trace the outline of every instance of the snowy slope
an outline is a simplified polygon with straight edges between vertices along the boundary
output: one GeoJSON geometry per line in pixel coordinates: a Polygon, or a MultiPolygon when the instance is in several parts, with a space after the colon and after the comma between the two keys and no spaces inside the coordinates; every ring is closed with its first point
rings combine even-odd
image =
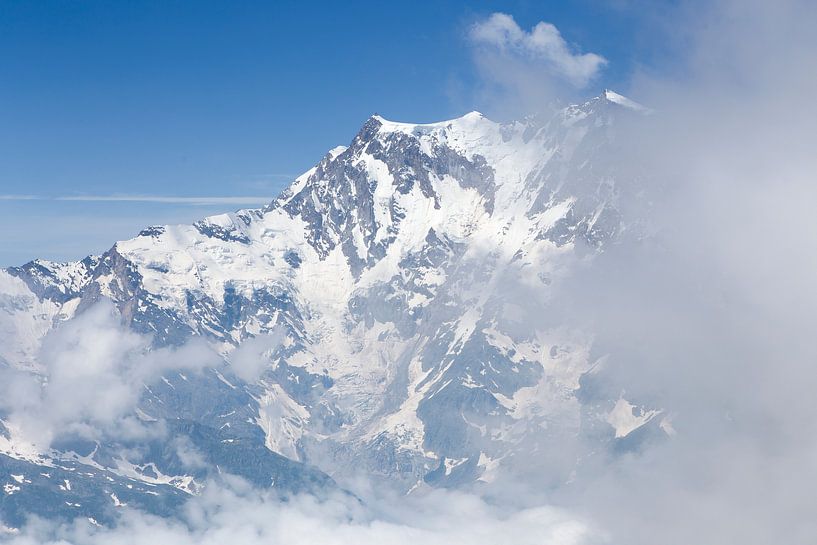
{"type": "MultiPolygon", "coordinates": [[[[152,226],[100,256],[65,265],[39,261],[0,273],[0,360],[15,369],[39,370],[37,346],[49,331],[103,299],[114,300],[124,321],[134,331],[153,336],[155,347],[181,345],[193,338],[205,339],[224,359],[194,384],[183,374],[167,374],[146,389],[137,409],[144,420],[183,418],[222,433],[224,441],[243,440],[342,477],[353,468],[412,489],[420,485],[456,486],[491,482],[515,466],[516,457],[530,455],[566,434],[591,432],[612,441],[650,423],[655,413],[626,414],[626,406],[614,399],[580,401],[581,378],[594,369],[588,340],[540,314],[551,294],[575,264],[638,225],[626,217],[626,202],[640,198],[636,177],[620,163],[615,127],[618,117],[642,115],[644,108],[608,90],[602,96],[554,113],[500,125],[475,112],[450,121],[420,125],[370,117],[348,147],[336,147],[265,208],[212,216],[192,225],[152,226]]],[[[117,451],[115,440],[97,450],[117,451]]]]}

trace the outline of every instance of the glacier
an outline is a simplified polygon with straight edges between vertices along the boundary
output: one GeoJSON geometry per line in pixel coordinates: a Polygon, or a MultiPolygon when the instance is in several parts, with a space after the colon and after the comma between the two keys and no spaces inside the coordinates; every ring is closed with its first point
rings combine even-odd
{"type": "Polygon", "coordinates": [[[149,340],[144,351],[176,351],[193,341],[205,344],[215,359],[195,372],[170,365],[145,378],[129,415],[147,433],[134,438],[116,429],[56,430],[47,445],[30,440],[13,407],[0,405],[0,479],[6,485],[0,509],[5,524],[20,524],[29,512],[49,517],[83,516],[105,523],[124,504],[167,515],[224,472],[285,494],[334,488],[361,473],[407,494],[425,488],[489,489],[497,483],[538,475],[541,466],[550,466],[551,486],[570,480],[583,462],[570,454],[567,438],[581,437],[602,452],[633,448],[644,436],[669,436],[673,426],[660,408],[644,406],[599,386],[605,362],[587,333],[567,327],[548,304],[564,277],[618,240],[645,235],[644,218],[631,211],[650,207],[639,163],[618,128],[651,112],[611,90],[586,102],[503,124],[474,111],[454,120],[428,124],[398,123],[373,115],[348,145],[334,148],[267,206],[208,217],[191,225],[150,226],[102,254],[66,264],[39,260],[0,271],[0,370],[33,379],[44,390],[50,387],[42,346],[69,324],[107,303],[123,329],[149,340]]]}

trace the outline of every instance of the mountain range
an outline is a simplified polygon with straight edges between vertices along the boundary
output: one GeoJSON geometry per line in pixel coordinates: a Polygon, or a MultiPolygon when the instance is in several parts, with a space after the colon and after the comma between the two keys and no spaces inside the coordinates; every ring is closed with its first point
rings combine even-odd
{"type": "Polygon", "coordinates": [[[68,519],[82,516],[104,525],[126,504],[166,516],[223,474],[239,475],[254,485],[287,494],[341,489],[359,474],[407,493],[430,487],[479,489],[549,471],[543,489],[571,480],[584,463],[569,447],[577,436],[605,456],[633,448],[646,437],[672,434],[671,420],[658,408],[643,406],[604,385],[604,356],[595,352],[589,335],[567,326],[551,302],[566,277],[622,239],[644,236],[644,217],[634,212],[649,206],[635,153],[620,129],[651,112],[611,90],[591,100],[508,123],[493,122],[476,111],[454,120],[428,124],[396,123],[374,114],[347,145],[330,151],[267,206],[208,217],[191,225],[151,226],[104,252],[69,264],[39,260],[0,271],[0,370],[17,381],[33,381],[34,406],[26,409],[0,402],[0,517],[9,526],[21,525],[28,514],[68,519]],[[99,359],[103,370],[128,377],[132,404],[115,403],[109,419],[97,404],[69,422],[54,412],[55,392],[76,391],[95,399],[111,387],[82,362],[99,359]],[[25,425],[32,418],[58,423],[36,438],[25,425]],[[121,339],[100,356],[90,355],[107,338],[121,339]],[[77,358],[65,362],[63,346],[70,346],[77,358]]]}

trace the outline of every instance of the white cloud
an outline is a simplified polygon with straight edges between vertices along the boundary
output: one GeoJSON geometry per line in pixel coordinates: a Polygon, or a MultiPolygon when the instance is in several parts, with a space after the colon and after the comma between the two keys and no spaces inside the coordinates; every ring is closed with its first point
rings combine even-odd
{"type": "Polygon", "coordinates": [[[523,30],[509,14],[495,13],[488,18],[473,25],[470,31],[470,36],[474,43],[497,51],[504,55],[542,63],[550,70],[576,87],[584,87],[597,75],[607,62],[602,56],[592,53],[575,53],[554,25],[544,22],[537,23],[530,32],[523,30]]]}
{"type": "MultiPolygon", "coordinates": [[[[810,67],[817,52],[817,39],[811,27],[816,9],[804,2],[724,2],[714,15],[698,11],[690,18],[671,21],[686,32],[689,70],[681,80],[644,81],[636,88],[657,111],[631,138],[637,156],[648,157],[661,186],[652,188],[662,235],[660,247],[612,248],[585,274],[576,276],[563,290],[562,312],[535,312],[569,325],[595,323],[596,349],[609,356],[605,385],[618,393],[622,382],[635,403],[645,396],[675,414],[678,433],[671,441],[586,467],[570,485],[547,491],[554,499],[581,510],[615,536],[615,542],[636,544],[743,543],[815,543],[813,517],[817,504],[812,484],[817,481],[817,420],[814,416],[817,350],[813,341],[817,244],[813,205],[817,200],[814,127],[817,78],[810,67]]],[[[305,498],[284,505],[210,488],[209,495],[190,503],[181,523],[130,512],[119,529],[94,529],[87,525],[51,530],[46,539],[29,527],[19,537],[19,544],[62,539],[70,543],[287,543],[515,543],[590,543],[585,526],[564,513],[541,506],[506,512],[473,496],[445,492],[378,505],[379,513],[361,513],[338,501],[321,503],[305,498]]],[[[486,28],[482,44],[507,58],[531,57],[531,37],[509,18],[486,28]]],[[[93,415],[95,409],[81,406],[70,411],[93,415]]],[[[31,394],[18,389],[13,393],[23,400],[31,394]]],[[[530,486],[541,489],[541,480],[531,479],[530,486]]],[[[557,453],[571,446],[559,443],[557,453]]]]}
{"type": "Polygon", "coordinates": [[[55,201],[78,202],[114,202],[178,204],[196,206],[231,205],[239,205],[256,206],[266,204],[274,199],[269,196],[173,196],[151,195],[88,195],[48,197],[35,195],[13,194],[1,194],[0,201],[55,201]]]}
{"type": "Polygon", "coordinates": [[[116,528],[100,528],[82,519],[71,525],[58,525],[41,520],[33,521],[8,541],[13,545],[44,543],[80,545],[108,545],[149,543],[153,545],[213,545],[227,543],[239,545],[412,545],[419,543],[430,545],[579,545],[591,543],[594,536],[586,525],[563,511],[545,506],[508,512],[498,505],[491,505],[473,495],[438,490],[420,498],[372,498],[364,504],[347,495],[337,495],[321,501],[309,496],[296,497],[281,503],[277,496],[257,492],[228,476],[225,486],[212,485],[206,488],[202,496],[191,499],[180,515],[181,520],[164,519],[125,509],[116,528]]]}
{"type": "Polygon", "coordinates": [[[220,363],[218,356],[201,342],[190,342],[180,348],[150,349],[150,337],[137,334],[124,327],[111,302],[100,302],[74,319],[58,326],[46,336],[38,355],[41,376],[7,370],[0,377],[0,405],[11,412],[8,420],[21,434],[20,438],[41,448],[47,448],[57,433],[69,431],[92,437],[115,425],[120,435],[125,432],[132,436],[139,434],[139,422],[131,416],[146,383],[159,379],[163,371],[174,369],[198,370],[220,363]]]}
{"type": "Polygon", "coordinates": [[[183,204],[201,206],[225,204],[238,205],[259,205],[269,203],[273,199],[268,196],[215,197],[179,196],[135,195],[87,195],[83,196],[68,196],[58,197],[53,200],[66,201],[97,202],[119,202],[183,204]]]}
{"type": "Polygon", "coordinates": [[[230,354],[229,359],[232,368],[236,375],[247,383],[254,383],[259,379],[270,363],[269,356],[280,346],[285,334],[283,329],[277,328],[267,335],[261,335],[246,340],[235,350],[230,354]]]}

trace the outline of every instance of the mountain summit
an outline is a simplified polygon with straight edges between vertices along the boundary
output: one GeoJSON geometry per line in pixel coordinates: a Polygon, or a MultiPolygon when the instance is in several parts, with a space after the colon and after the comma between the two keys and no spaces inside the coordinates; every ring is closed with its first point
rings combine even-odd
{"type": "MultiPolygon", "coordinates": [[[[663,422],[659,414],[584,387],[598,368],[586,339],[560,327],[558,316],[543,316],[552,293],[577,260],[592,254],[638,226],[626,208],[641,197],[637,174],[624,166],[616,126],[618,117],[638,115],[646,109],[612,91],[557,112],[499,124],[476,112],[448,121],[426,124],[394,123],[374,114],[347,146],[333,149],[264,208],[212,216],[190,225],[152,226],[102,254],[67,264],[39,260],[0,272],[0,366],[38,379],[44,392],[51,388],[47,349],[52,337],[101,306],[109,305],[127,331],[150,340],[145,354],[174,353],[177,360],[139,378],[139,393],[128,413],[143,427],[163,429],[143,440],[109,429],[85,434],[57,429],[48,445],[31,441],[14,411],[0,412],[0,477],[9,481],[3,510],[12,524],[28,512],[57,512],[103,520],[123,500],[163,514],[221,472],[236,473],[256,484],[286,491],[317,490],[362,472],[408,491],[427,486],[486,486],[550,459],[562,438],[579,434],[599,442],[599,450],[615,448],[663,422]],[[182,348],[195,342],[216,357],[190,372],[182,348]]],[[[573,459],[560,478],[567,480],[579,461],[573,459]]]]}

